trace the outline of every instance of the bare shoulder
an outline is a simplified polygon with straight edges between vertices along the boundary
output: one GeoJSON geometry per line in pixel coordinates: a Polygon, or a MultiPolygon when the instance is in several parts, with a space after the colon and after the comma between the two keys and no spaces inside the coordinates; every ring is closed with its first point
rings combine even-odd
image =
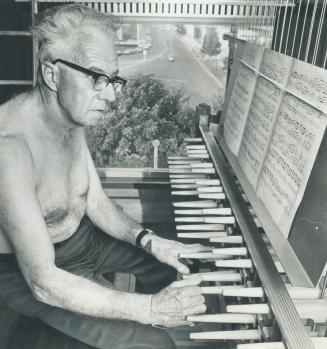
{"type": "Polygon", "coordinates": [[[25,111],[26,113],[26,102],[30,100],[29,94],[31,94],[29,92],[25,92],[18,95],[14,97],[0,105],[0,119],[1,123],[6,122],[6,120],[11,120],[17,116],[20,112],[25,111]]]}
{"type": "Polygon", "coordinates": [[[12,177],[22,176],[23,175],[25,179],[31,178],[33,174],[33,161],[30,150],[26,142],[21,137],[13,135],[8,135],[4,132],[0,132],[0,180],[6,178],[8,174],[12,177]]]}
{"type": "Polygon", "coordinates": [[[4,131],[0,131],[0,157],[4,160],[8,160],[13,157],[17,159],[18,160],[23,160],[31,156],[29,149],[26,142],[25,142],[23,138],[15,135],[12,135],[8,134],[4,131]]]}

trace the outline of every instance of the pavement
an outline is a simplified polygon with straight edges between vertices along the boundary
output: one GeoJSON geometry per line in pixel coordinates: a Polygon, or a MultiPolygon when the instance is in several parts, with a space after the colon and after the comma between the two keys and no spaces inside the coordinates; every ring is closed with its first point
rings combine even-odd
{"type": "MultiPolygon", "coordinates": [[[[200,52],[200,50],[202,46],[198,41],[194,40],[191,36],[187,35],[183,35],[175,34],[175,36],[190,52],[198,62],[203,68],[203,69],[211,80],[216,84],[218,85],[220,89],[224,90],[225,86],[223,82],[216,76],[210,71],[204,62],[202,58],[201,60],[194,52],[200,52]]],[[[214,58],[217,59],[219,58],[214,58]]]]}
{"type": "MultiPolygon", "coordinates": [[[[222,54],[218,56],[209,57],[209,56],[200,57],[195,53],[201,51],[202,44],[197,41],[189,35],[181,35],[177,33],[174,33],[174,37],[182,43],[183,45],[197,61],[207,76],[218,88],[223,93],[225,89],[226,72],[223,69],[223,65],[222,61],[223,51],[226,56],[224,45],[222,45],[222,54]],[[213,66],[215,67],[213,70],[213,66]]],[[[136,55],[126,56],[121,56],[119,59],[119,66],[121,72],[128,70],[133,67],[134,68],[146,62],[149,63],[161,57],[162,56],[162,52],[152,55],[145,56],[141,53],[136,55]]]]}

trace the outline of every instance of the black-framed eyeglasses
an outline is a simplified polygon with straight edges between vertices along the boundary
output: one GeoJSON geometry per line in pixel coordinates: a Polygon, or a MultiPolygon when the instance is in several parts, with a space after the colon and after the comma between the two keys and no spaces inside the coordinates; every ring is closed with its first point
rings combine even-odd
{"type": "Polygon", "coordinates": [[[104,89],[111,83],[115,92],[120,92],[127,82],[128,81],[118,76],[114,76],[111,78],[105,74],[97,72],[91,70],[78,65],[77,64],[60,59],[57,59],[52,62],[52,64],[61,63],[66,65],[67,66],[76,70],[84,73],[93,77],[94,83],[94,88],[96,91],[100,91],[104,89]]]}

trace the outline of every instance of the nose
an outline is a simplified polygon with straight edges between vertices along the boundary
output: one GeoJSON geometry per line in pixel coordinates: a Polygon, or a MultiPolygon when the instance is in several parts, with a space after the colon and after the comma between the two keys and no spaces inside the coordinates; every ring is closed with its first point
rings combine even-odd
{"type": "Polygon", "coordinates": [[[108,102],[114,102],[116,99],[115,90],[114,92],[113,86],[110,82],[107,87],[101,91],[100,91],[99,95],[99,99],[102,99],[107,101],[108,102]]]}

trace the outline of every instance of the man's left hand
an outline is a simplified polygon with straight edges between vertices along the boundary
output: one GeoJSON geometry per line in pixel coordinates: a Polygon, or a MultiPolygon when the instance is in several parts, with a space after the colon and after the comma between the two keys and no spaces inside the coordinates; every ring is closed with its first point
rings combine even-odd
{"type": "Polygon", "coordinates": [[[189,268],[179,260],[179,254],[184,253],[192,253],[210,251],[212,250],[212,247],[204,246],[200,244],[185,244],[172,240],[165,239],[154,235],[151,239],[151,254],[160,261],[173,267],[182,274],[189,274],[190,272],[189,268]]]}

